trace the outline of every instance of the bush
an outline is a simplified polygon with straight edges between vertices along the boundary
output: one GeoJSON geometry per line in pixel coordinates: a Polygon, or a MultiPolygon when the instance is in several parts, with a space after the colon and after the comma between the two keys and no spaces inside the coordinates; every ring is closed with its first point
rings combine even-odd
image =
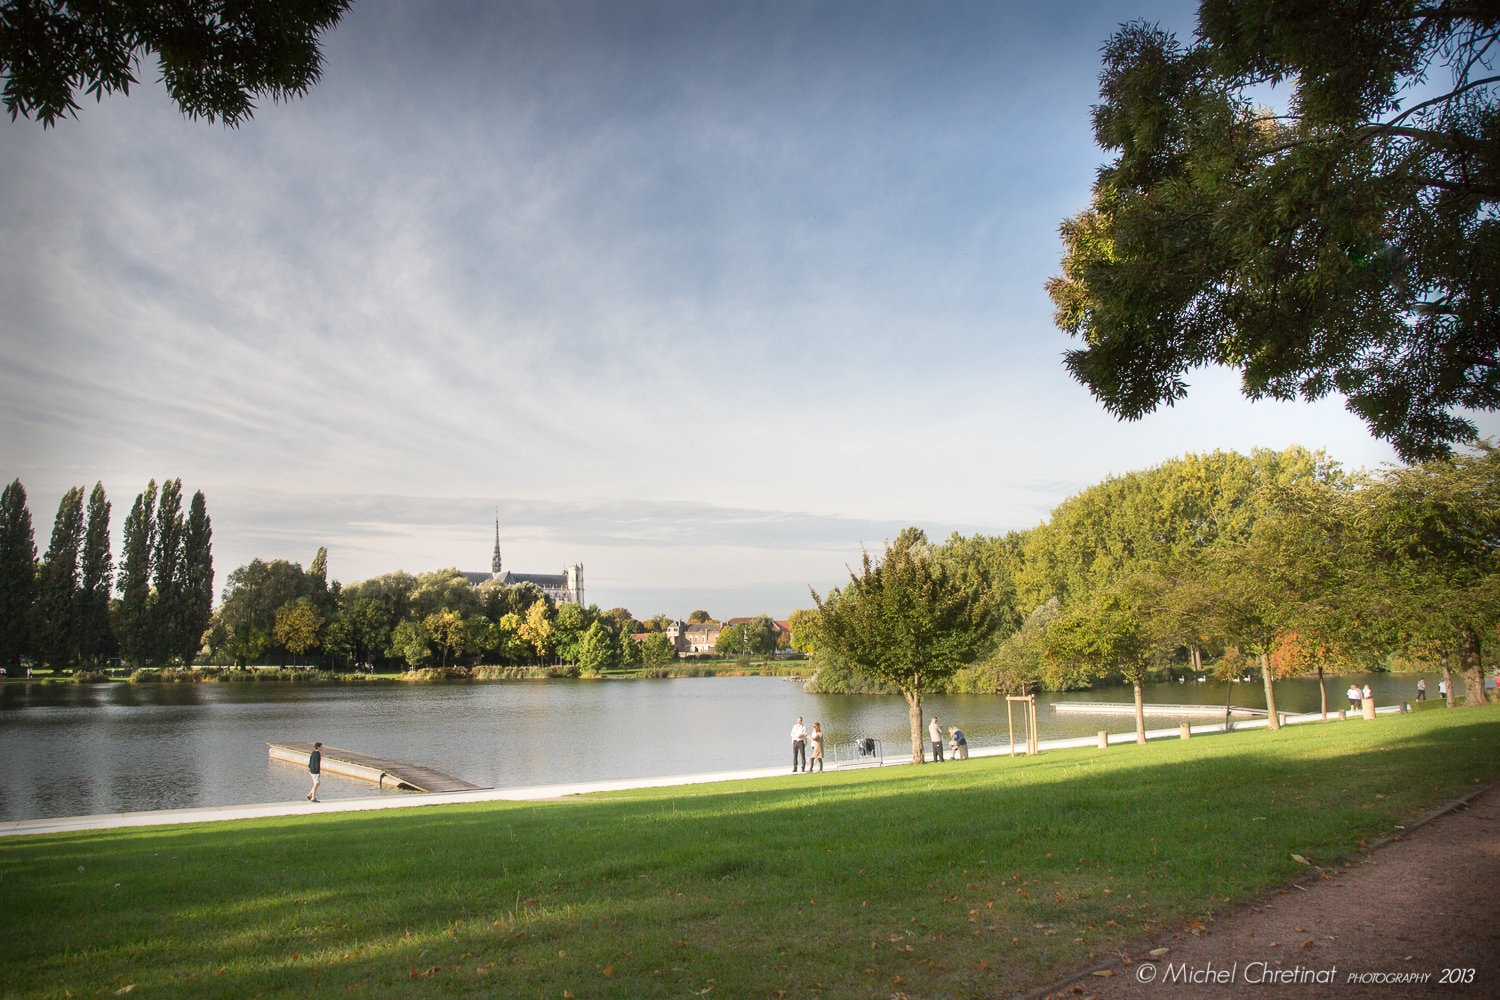
{"type": "Polygon", "coordinates": [[[78,670],[73,673],[73,680],[77,683],[109,683],[109,678],[103,671],[97,670],[78,670]]]}

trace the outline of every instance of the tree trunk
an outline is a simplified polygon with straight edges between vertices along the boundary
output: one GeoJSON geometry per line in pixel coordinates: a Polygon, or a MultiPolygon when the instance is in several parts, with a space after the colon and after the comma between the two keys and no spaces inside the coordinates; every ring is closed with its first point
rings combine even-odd
{"type": "Polygon", "coordinates": [[[1262,676],[1265,690],[1268,715],[1268,725],[1271,730],[1279,730],[1280,723],[1276,708],[1274,693],[1274,687],[1270,669],[1268,655],[1263,652],[1259,656],[1262,676]]]}
{"type": "Polygon", "coordinates": [[[1451,656],[1445,655],[1443,665],[1443,672],[1445,692],[1445,701],[1446,707],[1454,707],[1455,703],[1455,694],[1451,668],[1451,656]]]}
{"type": "Polygon", "coordinates": [[[925,763],[925,758],[922,725],[922,717],[923,713],[919,689],[914,687],[904,692],[909,706],[909,718],[912,754],[912,763],[925,763]]]}
{"type": "Polygon", "coordinates": [[[1141,744],[1146,743],[1143,701],[1143,689],[1140,681],[1133,684],[1134,691],[1136,732],[1136,743],[1141,744]]]}
{"type": "Polygon", "coordinates": [[[1196,676],[1202,673],[1202,652],[1201,647],[1195,643],[1190,646],[1191,655],[1191,659],[1196,681],[1196,676]]]}
{"type": "Polygon", "coordinates": [[[1327,698],[1323,666],[1320,663],[1317,669],[1317,675],[1319,680],[1321,711],[1322,721],[1326,722],[1328,717],[1327,698]]]}
{"type": "Polygon", "coordinates": [[[1471,706],[1483,705],[1486,701],[1484,686],[1484,671],[1481,664],[1481,636],[1477,629],[1465,627],[1459,651],[1460,668],[1465,686],[1465,704],[1471,706]]]}

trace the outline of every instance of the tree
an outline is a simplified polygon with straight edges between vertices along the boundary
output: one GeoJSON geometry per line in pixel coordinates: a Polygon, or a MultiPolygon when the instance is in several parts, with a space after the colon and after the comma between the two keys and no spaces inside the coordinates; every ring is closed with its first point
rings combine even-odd
{"type": "Polygon", "coordinates": [[[13,673],[20,667],[22,657],[29,654],[33,610],[36,599],[36,551],[32,521],[23,484],[17,478],[0,493],[0,666],[13,673]]]}
{"type": "Polygon", "coordinates": [[[792,611],[788,620],[791,635],[790,640],[791,648],[808,655],[815,654],[817,643],[816,625],[819,619],[815,609],[797,609],[792,611]]]}
{"type": "Polygon", "coordinates": [[[71,666],[77,659],[80,594],[79,564],[84,528],[83,494],[81,488],[73,487],[66,492],[59,504],[49,547],[43,559],[39,577],[39,597],[34,649],[38,658],[55,668],[71,666]]]}
{"type": "Polygon", "coordinates": [[[206,509],[206,501],[201,491],[194,491],[182,537],[181,578],[180,602],[171,652],[189,666],[202,646],[201,637],[212,619],[214,574],[212,556],[212,524],[206,509]]]}
{"type": "Polygon", "coordinates": [[[850,570],[850,583],[823,596],[811,591],[820,619],[817,629],[820,647],[838,656],[863,675],[895,685],[907,699],[913,763],[924,761],[921,694],[974,658],[992,640],[1003,611],[990,588],[969,588],[919,528],[904,528],[877,564],[865,550],[859,575],[850,570]]]}
{"type": "Polygon", "coordinates": [[[440,665],[445,668],[465,651],[470,641],[470,631],[465,620],[461,614],[455,611],[448,610],[428,615],[421,621],[431,644],[441,656],[440,665]]]}
{"type": "Polygon", "coordinates": [[[220,607],[214,618],[224,635],[224,647],[240,667],[265,655],[273,640],[277,609],[303,598],[312,598],[314,589],[299,564],[281,560],[264,561],[256,559],[230,573],[223,593],[220,607]]]}
{"type": "Polygon", "coordinates": [[[303,597],[281,606],[275,610],[272,631],[273,640],[293,656],[300,659],[319,646],[325,623],[310,599],[303,597]]]}
{"type": "Polygon", "coordinates": [[[1135,597],[1133,581],[1126,581],[1109,589],[1096,592],[1087,600],[1070,604],[1048,625],[1044,642],[1049,659],[1082,663],[1093,677],[1102,677],[1118,672],[1134,688],[1136,735],[1137,743],[1145,743],[1143,684],[1156,646],[1152,640],[1146,614],[1135,597]]]}
{"type": "Polygon", "coordinates": [[[342,601],[333,619],[329,622],[325,642],[326,647],[349,658],[356,665],[371,663],[389,644],[391,625],[386,607],[374,597],[358,597],[342,601]]]}
{"type": "Polygon", "coordinates": [[[144,666],[149,660],[152,650],[151,593],[152,559],[156,546],[155,533],[157,529],[156,507],[157,489],[155,481],[151,479],[146,490],[137,496],[123,526],[122,557],[117,582],[120,594],[117,635],[125,658],[137,666],[144,666]]]}
{"type": "Polygon", "coordinates": [[[391,633],[389,655],[404,662],[410,670],[415,670],[424,666],[430,661],[432,654],[427,633],[421,622],[408,620],[397,624],[391,633]]]}
{"type": "Polygon", "coordinates": [[[577,649],[576,662],[581,672],[586,675],[595,676],[614,665],[618,654],[617,648],[611,641],[608,631],[599,621],[595,621],[582,636],[577,649]]]}
{"type": "MultiPolygon", "coordinates": [[[[150,658],[152,662],[169,662],[183,643],[180,638],[186,618],[183,554],[183,539],[185,527],[181,506],[181,479],[169,479],[162,482],[157,502],[155,543],[151,564],[153,582],[150,613],[150,658]]],[[[193,640],[200,638],[202,627],[193,631],[193,640]]],[[[198,649],[195,641],[193,651],[198,649]]]]}
{"type": "Polygon", "coordinates": [[[303,95],[322,73],[318,36],[336,24],[351,0],[279,0],[275,3],[226,3],[221,0],[179,0],[170,4],[148,0],[93,0],[85,3],[54,0],[14,0],[0,7],[0,75],[7,77],[2,97],[11,118],[34,118],[48,128],[64,115],[77,116],[79,91],[100,98],[115,91],[128,95],[140,57],[155,53],[166,90],[185,115],[235,126],[252,115],[257,98],[268,97],[279,102],[303,95]]]}
{"type": "Polygon", "coordinates": [[[1485,703],[1482,639],[1500,624],[1500,451],[1490,442],[1476,442],[1474,453],[1388,471],[1367,491],[1368,509],[1363,521],[1368,533],[1379,592],[1389,598],[1384,617],[1396,621],[1410,645],[1435,647],[1458,659],[1468,705],[1485,703]]]}
{"type": "Polygon", "coordinates": [[[79,653],[84,662],[94,664],[102,663],[113,652],[114,642],[109,619],[109,605],[114,571],[110,537],[111,507],[101,483],[96,482],[88,502],[86,526],[80,562],[80,596],[78,629],[79,653]]]}
{"type": "Polygon", "coordinates": [[[550,656],[554,649],[556,630],[549,615],[549,607],[546,601],[537,600],[527,611],[518,628],[518,635],[532,646],[539,660],[544,660],[550,656]]]}
{"type": "Polygon", "coordinates": [[[661,667],[675,661],[678,656],[676,648],[672,641],[663,631],[652,631],[640,644],[640,661],[643,667],[661,667]]]}
{"type": "Polygon", "coordinates": [[[694,610],[688,614],[687,621],[690,624],[697,624],[706,623],[714,620],[710,614],[705,610],[694,610]]]}
{"type": "Polygon", "coordinates": [[[1407,461],[1438,456],[1476,432],[1463,411],[1500,407],[1500,328],[1496,304],[1500,299],[1500,150],[1493,57],[1500,23],[1491,5],[1445,0],[1323,4],[1292,0],[1202,0],[1198,41],[1189,46],[1148,23],[1127,24],[1106,44],[1093,123],[1098,144],[1118,156],[1098,172],[1090,208],[1063,223],[1062,274],[1047,282],[1059,327],[1085,344],[1066,354],[1067,367],[1112,413],[1129,420],[1186,396],[1186,372],[1209,363],[1239,369],[1248,398],[1317,399],[1334,391],[1407,461]],[[1283,109],[1262,108],[1255,101],[1278,83],[1290,90],[1283,109]]]}

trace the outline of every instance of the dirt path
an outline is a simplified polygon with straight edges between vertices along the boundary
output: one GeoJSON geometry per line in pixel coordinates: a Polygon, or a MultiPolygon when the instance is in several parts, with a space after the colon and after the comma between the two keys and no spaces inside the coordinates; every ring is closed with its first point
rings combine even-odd
{"type": "Polygon", "coordinates": [[[1500,997],[1500,787],[1491,787],[1465,804],[1422,823],[1327,878],[1289,887],[1260,903],[1160,942],[1166,952],[1133,954],[1111,966],[1050,989],[1050,1000],[1197,1000],[1248,997],[1300,1000],[1307,998],[1359,998],[1500,997]]]}

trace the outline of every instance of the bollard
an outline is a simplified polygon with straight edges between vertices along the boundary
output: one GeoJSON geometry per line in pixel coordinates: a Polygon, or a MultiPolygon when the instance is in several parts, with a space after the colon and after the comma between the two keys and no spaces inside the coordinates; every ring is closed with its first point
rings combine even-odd
{"type": "Polygon", "coordinates": [[[1190,738],[1190,724],[1187,722],[1182,722],[1180,728],[1180,737],[1182,740],[1186,740],[1190,738]]]}
{"type": "Polygon", "coordinates": [[[1347,713],[1346,710],[1339,710],[1337,713],[1337,719],[1340,721],[1346,721],[1347,717],[1347,713]]]}
{"type": "Polygon", "coordinates": [[[1363,699],[1363,717],[1367,720],[1374,720],[1376,716],[1375,713],[1375,705],[1373,697],[1367,697],[1363,699]]]}
{"type": "Polygon", "coordinates": [[[1098,731],[1098,744],[1099,748],[1103,749],[1108,747],[1108,731],[1098,731]]]}
{"type": "Polygon", "coordinates": [[[1399,709],[1400,713],[1405,714],[1411,711],[1410,704],[1404,701],[1399,704],[1399,709]]]}

